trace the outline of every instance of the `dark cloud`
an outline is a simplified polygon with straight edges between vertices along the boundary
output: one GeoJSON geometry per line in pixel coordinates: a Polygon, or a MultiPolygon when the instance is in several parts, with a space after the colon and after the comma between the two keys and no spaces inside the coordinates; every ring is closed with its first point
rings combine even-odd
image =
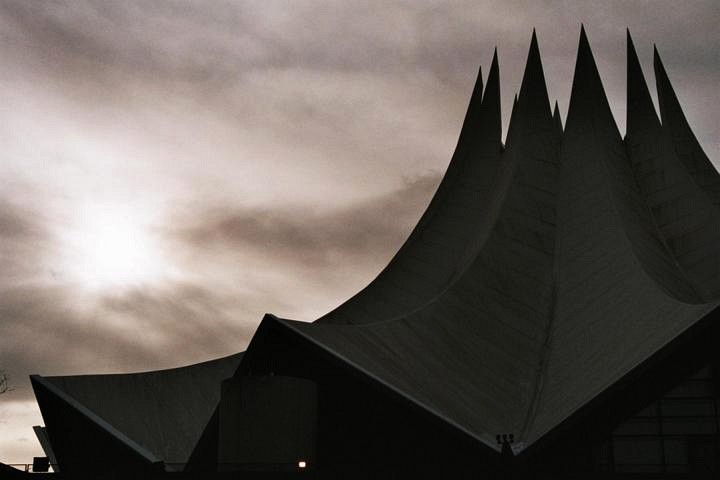
{"type": "Polygon", "coordinates": [[[51,247],[45,221],[41,214],[25,206],[20,205],[5,198],[0,197],[0,273],[0,287],[5,284],[21,280],[25,280],[41,272],[43,268],[42,262],[47,252],[51,247]]]}
{"type": "MultiPolygon", "coordinates": [[[[375,135],[367,129],[375,117],[386,130],[393,116],[407,136],[413,128],[400,118],[414,115],[436,116],[430,129],[452,136],[458,128],[447,121],[460,118],[479,63],[488,66],[493,45],[499,46],[506,126],[512,98],[519,86],[531,28],[537,27],[551,95],[566,110],[580,22],[585,22],[619,126],[624,126],[625,75],[624,28],[630,26],[652,85],[651,44],[659,46],[699,136],[713,158],[718,158],[718,114],[703,101],[717,83],[720,60],[714,53],[720,48],[720,37],[713,34],[720,9],[716,1],[696,1],[677,9],[674,1],[601,2],[449,1],[386,2],[382,1],[264,2],[260,5],[226,0],[213,3],[213,7],[189,0],[154,2],[29,2],[18,0],[0,4],[0,19],[7,56],[34,52],[39,58],[30,66],[38,76],[52,73],[63,86],[65,96],[81,94],[98,102],[126,102],[151,88],[194,101],[235,120],[244,128],[272,130],[280,138],[311,145],[341,143],[330,152],[337,158],[356,159],[352,151],[378,156],[392,148],[390,135],[375,135]],[[413,96],[405,103],[426,104],[426,112],[401,110],[405,105],[387,105],[387,111],[362,122],[367,100],[337,105],[337,88],[351,95],[376,97],[379,103],[392,99],[405,84],[413,96]],[[379,143],[374,153],[368,144],[379,143]]],[[[423,137],[418,135],[408,143],[417,143],[423,137]]]]}
{"type": "Polygon", "coordinates": [[[326,207],[312,209],[289,206],[246,208],[224,208],[192,215],[203,220],[172,234],[194,248],[201,249],[219,248],[243,251],[252,250],[285,262],[298,263],[320,269],[336,264],[341,261],[363,262],[370,258],[384,257],[387,251],[398,248],[416,222],[441,178],[438,172],[406,180],[400,189],[345,207],[333,208],[331,198],[326,207]]]}
{"type": "Polygon", "coordinates": [[[45,375],[139,371],[158,368],[168,368],[243,350],[259,319],[255,308],[259,307],[255,298],[228,298],[193,284],[168,284],[158,287],[147,287],[105,296],[78,306],[78,297],[68,288],[31,285],[0,290],[0,316],[3,336],[14,341],[4,342],[0,358],[0,366],[7,371],[14,390],[13,399],[29,398],[31,394],[27,377],[28,373],[41,373],[45,375]]]}

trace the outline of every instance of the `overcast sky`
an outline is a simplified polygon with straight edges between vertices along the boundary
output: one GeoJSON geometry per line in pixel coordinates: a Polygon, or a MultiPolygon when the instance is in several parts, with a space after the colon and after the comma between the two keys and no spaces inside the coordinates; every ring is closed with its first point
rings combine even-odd
{"type": "Polygon", "coordinates": [[[311,321],[353,294],[374,277],[400,245],[429,200],[451,156],[479,64],[487,74],[494,46],[499,52],[504,124],[520,82],[532,28],[536,26],[551,98],[566,112],[580,24],[584,22],[617,122],[625,130],[625,27],[630,28],[653,93],[652,46],[655,41],[696,135],[716,166],[719,159],[720,2],[616,1],[336,1],[54,1],[0,0],[0,368],[8,372],[13,391],[0,396],[0,462],[29,462],[41,451],[30,426],[42,423],[26,376],[32,372],[46,375],[147,370],[193,363],[243,350],[265,312],[311,321]]]}

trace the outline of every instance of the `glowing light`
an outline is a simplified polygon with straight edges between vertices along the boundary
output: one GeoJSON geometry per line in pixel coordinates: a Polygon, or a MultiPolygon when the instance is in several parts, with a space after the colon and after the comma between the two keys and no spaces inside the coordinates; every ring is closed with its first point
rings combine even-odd
{"type": "Polygon", "coordinates": [[[133,213],[124,208],[93,208],[78,219],[77,224],[68,229],[64,234],[66,247],[64,265],[60,268],[75,281],[85,287],[92,289],[103,289],[136,286],[154,282],[170,274],[170,265],[166,262],[157,237],[148,223],[142,219],[142,212],[133,213]]]}
{"type": "Polygon", "coordinates": [[[306,468],[307,464],[305,461],[299,461],[298,463],[298,467],[301,468],[306,468]]]}

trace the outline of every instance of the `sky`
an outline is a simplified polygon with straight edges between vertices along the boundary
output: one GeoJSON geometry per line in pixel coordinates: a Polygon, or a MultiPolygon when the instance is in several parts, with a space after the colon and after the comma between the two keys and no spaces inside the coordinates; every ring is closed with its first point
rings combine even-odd
{"type": "Polygon", "coordinates": [[[42,453],[31,427],[43,423],[27,376],[138,371],[179,366],[243,351],[265,312],[292,319],[313,321],[362,288],[378,273],[404,241],[430,199],[450,159],[479,66],[488,71],[494,47],[498,48],[504,126],[520,83],[533,26],[537,31],[550,96],[566,114],[581,21],[585,26],[619,129],[625,127],[625,29],[629,26],[653,95],[652,48],[656,43],[691,126],[716,167],[720,164],[720,111],[717,107],[720,78],[720,1],[626,1],[282,1],[196,0],[52,1],[0,0],[0,369],[7,373],[12,390],[0,396],[0,462],[27,463],[42,453]]]}

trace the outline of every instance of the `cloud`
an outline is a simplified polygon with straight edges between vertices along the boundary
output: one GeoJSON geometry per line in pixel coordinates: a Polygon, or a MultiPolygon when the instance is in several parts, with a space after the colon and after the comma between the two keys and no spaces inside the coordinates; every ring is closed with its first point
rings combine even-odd
{"type": "Polygon", "coordinates": [[[436,172],[408,179],[399,189],[349,206],[333,208],[331,202],[324,208],[309,208],[286,206],[238,208],[220,208],[192,215],[202,220],[173,233],[178,238],[194,249],[226,249],[240,251],[253,250],[264,255],[274,257],[280,261],[300,264],[319,269],[343,260],[361,263],[368,259],[386,256],[386,251],[397,249],[419,218],[419,214],[439,182],[441,175],[436,172]]]}
{"type": "Polygon", "coordinates": [[[42,270],[42,260],[50,247],[50,239],[41,214],[29,208],[10,201],[6,198],[0,197],[0,273],[0,288],[5,284],[20,281],[24,281],[39,274],[42,270]]]}
{"type": "Polygon", "coordinates": [[[197,285],[168,284],[158,287],[143,287],[82,302],[71,289],[33,285],[0,290],[0,316],[3,336],[2,349],[0,356],[0,366],[8,372],[10,385],[15,391],[5,394],[16,399],[29,399],[31,395],[27,374],[34,373],[48,375],[122,372],[174,367],[244,350],[259,320],[254,308],[260,308],[256,298],[227,298],[197,285]]]}

